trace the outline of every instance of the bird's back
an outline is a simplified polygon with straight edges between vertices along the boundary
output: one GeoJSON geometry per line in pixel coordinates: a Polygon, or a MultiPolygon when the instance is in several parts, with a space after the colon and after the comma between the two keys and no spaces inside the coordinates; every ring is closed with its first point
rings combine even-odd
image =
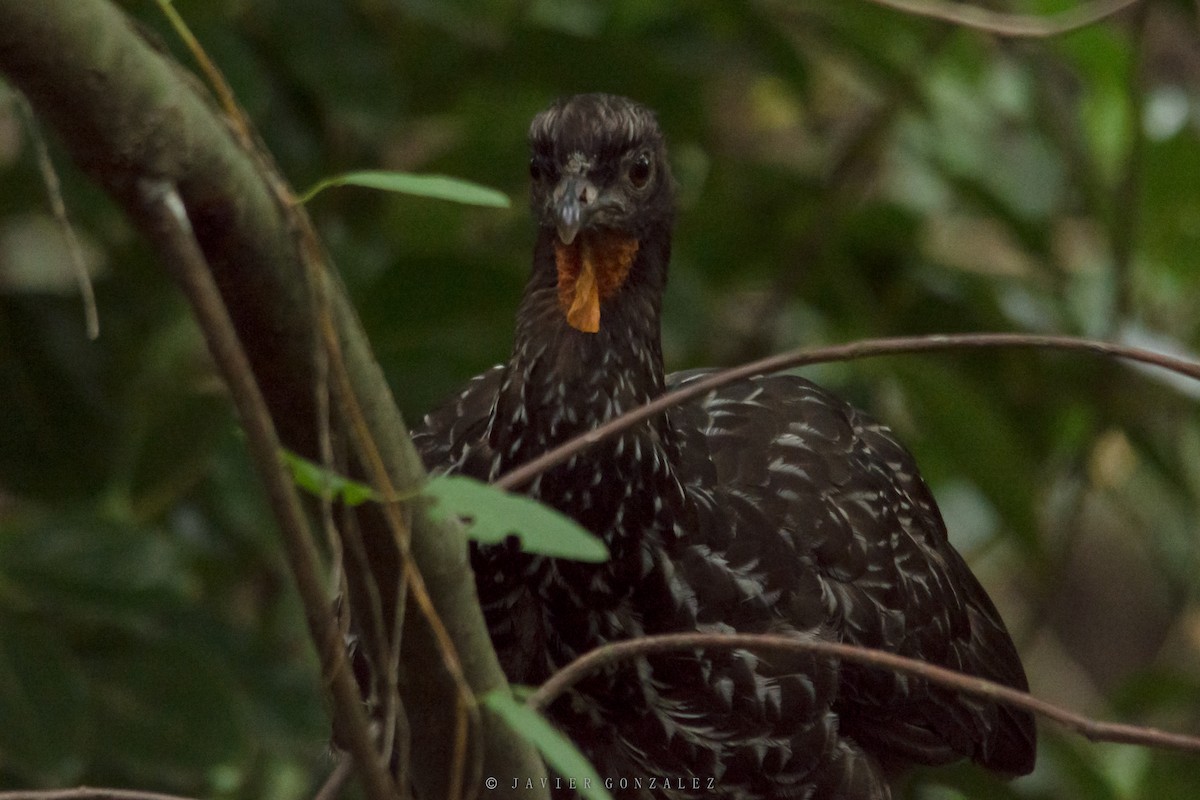
{"type": "MultiPolygon", "coordinates": [[[[912,457],[887,428],[815,384],[795,376],[763,377],[719,389],[674,411],[674,428],[685,432],[679,472],[700,507],[732,511],[724,528],[701,527],[712,539],[704,545],[776,600],[772,612],[776,624],[827,624],[836,640],[890,651],[1023,689],[1028,686],[1018,655],[994,605],[949,540],[941,515],[912,457]]],[[[838,701],[841,731],[878,754],[932,765],[969,757],[992,769],[1018,775],[1032,769],[1035,733],[1031,714],[945,690],[890,671],[845,664],[841,669],[838,701]]],[[[703,378],[706,370],[669,376],[669,389],[703,378]]]]}

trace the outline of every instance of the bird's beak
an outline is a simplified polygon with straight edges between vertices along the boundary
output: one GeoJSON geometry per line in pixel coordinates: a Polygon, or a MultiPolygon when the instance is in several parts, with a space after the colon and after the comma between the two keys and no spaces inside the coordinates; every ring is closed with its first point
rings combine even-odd
{"type": "Polygon", "coordinates": [[[587,165],[566,170],[550,197],[550,209],[558,240],[555,245],[559,303],[568,324],[580,332],[595,333],[600,329],[601,301],[613,295],[624,283],[638,249],[638,239],[605,227],[584,232],[598,210],[599,189],[586,175],[587,165]]]}
{"type": "Polygon", "coordinates": [[[581,174],[568,173],[557,185],[553,194],[553,211],[558,236],[563,245],[571,245],[582,227],[596,199],[598,191],[595,185],[581,174]]]}

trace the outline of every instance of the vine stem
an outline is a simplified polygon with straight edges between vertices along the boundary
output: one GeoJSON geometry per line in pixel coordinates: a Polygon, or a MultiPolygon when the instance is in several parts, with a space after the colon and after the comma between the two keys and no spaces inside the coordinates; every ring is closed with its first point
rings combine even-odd
{"type": "Polygon", "coordinates": [[[952,3],[938,0],[869,0],[869,2],[915,16],[935,19],[969,29],[1009,38],[1047,38],[1071,32],[1089,26],[1114,15],[1136,4],[1142,0],[1096,0],[1073,7],[1054,15],[1031,15],[1000,12],[956,2],[952,3]]]}
{"type": "Polygon", "coordinates": [[[280,530],[286,557],[302,602],[310,635],[317,649],[323,674],[330,690],[337,727],[346,738],[346,746],[353,757],[367,797],[371,800],[392,800],[396,791],[382,760],[375,751],[365,710],[321,576],[320,559],[300,499],[282,458],[282,444],[250,364],[194,232],[183,200],[172,182],[146,179],[138,185],[148,234],[156,242],[190,303],[213,358],[224,378],[246,434],[247,443],[280,530]]]}
{"type": "Polygon", "coordinates": [[[1034,348],[1088,353],[1112,357],[1162,368],[1200,381],[1200,363],[1186,359],[1130,346],[1079,337],[1006,333],[979,333],[869,339],[843,345],[793,350],[716,372],[663,395],[563,444],[499,477],[494,483],[497,487],[510,490],[520,487],[538,475],[592,446],[670,408],[706,394],[720,387],[756,376],[812,364],[887,355],[990,348],[1034,348]]]}
{"type": "Polygon", "coordinates": [[[1055,721],[1091,740],[1150,746],[1200,754],[1200,737],[1174,733],[1148,727],[1094,720],[1015,689],[994,682],[888,652],[843,643],[813,640],[775,634],[677,633],[654,635],[603,645],[579,657],[556,672],[526,699],[526,706],[542,712],[584,677],[606,666],[650,654],[699,649],[737,649],[815,654],[914,676],[957,691],[1023,709],[1055,721]]]}

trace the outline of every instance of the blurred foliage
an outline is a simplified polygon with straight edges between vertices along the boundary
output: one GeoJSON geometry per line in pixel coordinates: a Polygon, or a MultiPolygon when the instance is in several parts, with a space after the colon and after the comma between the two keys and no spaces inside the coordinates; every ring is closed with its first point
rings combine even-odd
{"type": "MultiPolygon", "coordinates": [[[[668,133],[683,200],[664,325],[670,366],[733,363],[787,347],[890,334],[998,330],[1091,334],[1188,354],[1200,347],[1200,49],[1194,3],[1157,0],[1112,22],[1047,41],[1008,41],[848,0],[644,3],[639,0],[178,0],[177,7],[227,76],[288,178],[300,189],[343,171],[379,168],[452,175],[503,189],[515,202],[502,211],[343,187],[322,192],[309,206],[354,296],[404,412],[412,420],[480,369],[504,358],[533,237],[524,208],[527,121],[555,96],[591,89],[626,93],[656,108],[668,133]]],[[[91,343],[60,233],[51,221],[26,128],[7,94],[0,109],[0,763],[0,787],[114,783],[212,797],[305,798],[329,770],[319,679],[273,532],[228,407],[182,301],[119,212],[52,147],[97,290],[103,335],[91,343]]],[[[890,422],[914,450],[944,507],[951,530],[1008,619],[1039,695],[1094,715],[1194,732],[1200,729],[1200,414],[1200,387],[1114,362],[1027,350],[865,360],[808,371],[890,422]]],[[[1178,798],[1195,796],[1200,761],[1175,754],[1091,744],[1045,725],[1038,771],[1004,785],[966,766],[917,774],[902,796],[914,798],[1178,798]]],[[[192,64],[150,2],[122,3],[185,64],[192,64]]],[[[991,4],[1029,13],[1061,11],[1070,0],[1025,0],[991,4]]]]}

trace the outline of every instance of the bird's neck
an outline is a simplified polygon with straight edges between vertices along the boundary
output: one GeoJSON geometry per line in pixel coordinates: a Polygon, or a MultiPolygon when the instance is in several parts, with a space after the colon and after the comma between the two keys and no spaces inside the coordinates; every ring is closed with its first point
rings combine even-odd
{"type": "MultiPolygon", "coordinates": [[[[662,562],[686,526],[689,499],[678,476],[679,442],[666,413],[589,447],[523,485],[521,491],[561,511],[600,538],[608,547],[610,559],[598,564],[539,557],[500,548],[475,548],[473,560],[482,601],[493,630],[514,631],[496,642],[511,678],[535,684],[565,663],[609,640],[639,635],[643,621],[628,614],[634,594],[661,586],[651,576],[663,574],[662,562]],[[517,631],[544,646],[523,649],[511,640],[517,631]]],[[[544,236],[535,253],[534,271],[521,305],[512,356],[504,370],[487,433],[493,478],[648,401],[662,392],[664,386],[659,325],[660,287],[635,282],[663,274],[665,264],[640,260],[667,256],[666,251],[641,244],[627,284],[602,304],[598,332],[586,333],[568,325],[558,296],[553,240],[544,236]]]]}
{"type": "Polygon", "coordinates": [[[570,326],[561,308],[553,250],[553,235],[545,231],[536,245],[533,271],[519,310],[513,351],[507,366],[498,400],[492,440],[522,436],[530,447],[546,449],[608,421],[662,393],[664,384],[660,330],[660,288],[646,284],[648,277],[664,273],[669,251],[652,245],[640,248],[628,283],[602,304],[599,330],[591,334],[570,326]]]}
{"type": "MultiPolygon", "coordinates": [[[[536,246],[533,273],[521,304],[513,351],[505,370],[489,430],[489,443],[502,473],[659,396],[664,388],[660,327],[660,297],[670,245],[641,244],[628,284],[602,305],[599,331],[590,334],[569,326],[560,305],[554,263],[552,235],[543,235],[536,246]]],[[[637,473],[655,472],[650,491],[677,487],[673,469],[675,445],[668,415],[662,414],[591,448],[534,483],[533,493],[570,514],[580,488],[608,484],[608,491],[617,491],[619,482],[632,480],[637,473]]],[[[595,512],[596,525],[603,526],[606,513],[595,512]]]]}

